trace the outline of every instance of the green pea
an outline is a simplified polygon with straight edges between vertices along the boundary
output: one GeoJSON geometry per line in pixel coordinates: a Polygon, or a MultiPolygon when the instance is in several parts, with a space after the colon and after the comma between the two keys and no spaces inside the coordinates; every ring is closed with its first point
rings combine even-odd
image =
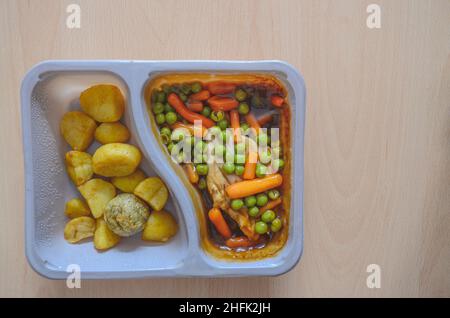
{"type": "Polygon", "coordinates": [[[226,174],[231,174],[235,171],[235,167],[234,163],[230,162],[226,162],[225,164],[224,162],[223,169],[226,174]]]}
{"type": "Polygon", "coordinates": [[[185,157],[186,157],[184,153],[183,152],[179,152],[176,156],[175,158],[176,162],[181,163],[185,161],[185,157]]]}
{"type": "Polygon", "coordinates": [[[194,163],[204,163],[204,158],[203,154],[196,152],[194,154],[194,163]]]}
{"type": "Polygon", "coordinates": [[[233,210],[237,210],[241,209],[244,205],[244,202],[240,199],[235,199],[231,201],[231,207],[233,210]]]}
{"type": "Polygon", "coordinates": [[[161,139],[163,143],[164,144],[168,144],[170,141],[170,136],[163,134],[161,134],[161,139]]]}
{"type": "Polygon", "coordinates": [[[215,136],[219,138],[222,138],[219,135],[223,134],[222,133],[221,129],[217,126],[214,126],[210,128],[209,127],[208,131],[210,135],[215,136]]]}
{"type": "Polygon", "coordinates": [[[239,176],[243,175],[244,171],[244,166],[242,165],[235,165],[235,173],[238,177],[239,176]]]}
{"type": "Polygon", "coordinates": [[[249,129],[250,128],[248,124],[246,123],[241,123],[240,126],[240,128],[242,132],[242,133],[246,134],[249,129]]]}
{"type": "Polygon", "coordinates": [[[216,156],[223,156],[225,152],[225,147],[221,144],[216,144],[214,148],[214,152],[216,156]]]}
{"type": "Polygon", "coordinates": [[[198,182],[198,187],[201,191],[202,190],[206,189],[207,185],[205,178],[200,178],[198,182]]]}
{"type": "Polygon", "coordinates": [[[206,142],[205,142],[201,140],[197,142],[195,146],[195,150],[200,153],[203,153],[207,146],[206,142]]]}
{"type": "Polygon", "coordinates": [[[240,101],[244,101],[247,97],[247,94],[245,90],[241,89],[237,89],[235,92],[235,96],[236,100],[240,101]]]}
{"type": "Polygon", "coordinates": [[[197,82],[193,83],[191,86],[191,90],[193,93],[197,93],[201,91],[202,90],[202,86],[201,83],[197,82]]]}
{"type": "Polygon", "coordinates": [[[227,149],[226,148],[225,155],[225,161],[227,162],[234,163],[234,156],[232,152],[227,149]]]}
{"type": "Polygon", "coordinates": [[[272,163],[273,168],[277,171],[278,169],[282,169],[283,168],[285,164],[283,159],[274,159],[272,163]]]}
{"type": "Polygon", "coordinates": [[[248,114],[250,109],[248,104],[245,102],[243,102],[239,104],[238,109],[239,114],[243,115],[247,115],[248,114]]]}
{"type": "Polygon", "coordinates": [[[266,210],[261,216],[261,220],[266,223],[269,223],[273,221],[276,217],[276,215],[274,211],[272,210],[266,210]]]}
{"type": "Polygon", "coordinates": [[[274,189],[270,190],[269,190],[267,194],[268,194],[268,196],[271,200],[275,200],[279,198],[280,196],[280,192],[278,190],[274,189]]]}
{"type": "Polygon", "coordinates": [[[174,108],[168,103],[165,103],[164,106],[164,111],[165,113],[174,112],[174,108]]]}
{"type": "Polygon", "coordinates": [[[258,163],[257,162],[256,171],[256,176],[260,178],[264,177],[267,173],[267,167],[265,165],[258,163]]]}
{"type": "Polygon", "coordinates": [[[235,154],[234,159],[235,163],[238,164],[244,164],[245,162],[245,155],[243,154],[235,154]]]}
{"type": "Polygon", "coordinates": [[[267,205],[268,199],[268,198],[266,194],[262,193],[260,195],[259,193],[256,197],[257,203],[256,201],[257,206],[261,207],[265,205],[266,203],[267,205]]]}
{"type": "Polygon", "coordinates": [[[187,95],[183,93],[180,93],[178,94],[180,99],[184,102],[188,101],[187,100],[187,95]]]}
{"type": "Polygon", "coordinates": [[[166,94],[169,94],[171,92],[171,88],[169,84],[163,84],[161,87],[163,92],[166,94]]]}
{"type": "Polygon", "coordinates": [[[220,120],[217,124],[218,126],[221,130],[226,130],[224,129],[228,128],[229,124],[228,126],[228,121],[225,119],[220,120]]]}
{"type": "Polygon", "coordinates": [[[272,154],[275,156],[273,157],[278,157],[278,159],[281,155],[282,154],[281,147],[276,147],[272,148],[272,154]]]}
{"type": "Polygon", "coordinates": [[[245,205],[250,208],[250,207],[254,207],[256,205],[257,201],[256,197],[254,196],[249,196],[245,198],[245,205]]]}
{"type": "Polygon", "coordinates": [[[262,152],[259,155],[260,161],[265,164],[269,163],[271,160],[271,153],[267,150],[262,152]]]}
{"type": "Polygon", "coordinates": [[[160,113],[156,115],[156,121],[158,125],[161,125],[165,123],[165,115],[162,113],[160,113]]]}
{"type": "Polygon", "coordinates": [[[206,117],[210,117],[211,113],[211,108],[208,106],[204,106],[202,111],[201,112],[202,115],[206,117]]]}
{"type": "Polygon", "coordinates": [[[168,152],[171,153],[172,150],[175,144],[171,142],[167,145],[168,152]]]}
{"type": "Polygon", "coordinates": [[[268,143],[268,138],[267,134],[263,133],[262,133],[260,134],[259,134],[257,138],[258,144],[266,145],[268,144],[267,141],[268,143]]]}
{"type": "Polygon", "coordinates": [[[157,97],[158,91],[155,89],[153,89],[151,93],[151,95],[150,99],[151,103],[155,103],[157,101],[157,97]]]}
{"type": "Polygon", "coordinates": [[[282,221],[278,218],[277,218],[273,220],[271,224],[271,231],[273,232],[277,232],[281,229],[282,225],[282,221]]]}
{"type": "Polygon", "coordinates": [[[245,152],[245,143],[239,143],[235,145],[235,152],[239,154],[244,154],[245,152]]]}
{"type": "Polygon", "coordinates": [[[260,221],[255,224],[255,231],[259,234],[264,234],[268,232],[268,225],[264,222],[260,221]]]}
{"type": "Polygon", "coordinates": [[[170,125],[174,124],[177,120],[177,116],[175,112],[168,112],[167,114],[166,112],[165,118],[166,122],[170,125]]]}
{"type": "Polygon", "coordinates": [[[178,142],[184,139],[185,136],[183,131],[180,129],[175,129],[173,132],[172,130],[171,139],[174,141],[178,142]]]}
{"type": "Polygon", "coordinates": [[[213,121],[218,122],[222,120],[223,118],[224,120],[225,115],[223,111],[212,111],[210,115],[210,117],[213,121]]]}
{"type": "Polygon", "coordinates": [[[166,135],[170,137],[171,135],[171,129],[167,127],[162,127],[160,131],[161,135],[166,135]]]}
{"type": "Polygon", "coordinates": [[[191,91],[191,86],[187,84],[182,84],[181,87],[181,92],[184,94],[188,95],[191,91]]]}
{"type": "Polygon", "coordinates": [[[164,112],[164,104],[160,103],[162,102],[157,102],[153,105],[153,109],[152,109],[154,114],[159,114],[164,112]]]}
{"type": "Polygon", "coordinates": [[[201,163],[203,164],[198,164],[196,167],[197,173],[202,176],[207,175],[208,171],[208,167],[207,164],[205,164],[201,163]]]}
{"type": "Polygon", "coordinates": [[[259,208],[255,206],[248,209],[248,214],[252,217],[256,217],[259,213],[259,208]]]}
{"type": "Polygon", "coordinates": [[[157,94],[156,101],[161,103],[165,103],[166,101],[166,95],[163,91],[159,91],[157,94]]]}

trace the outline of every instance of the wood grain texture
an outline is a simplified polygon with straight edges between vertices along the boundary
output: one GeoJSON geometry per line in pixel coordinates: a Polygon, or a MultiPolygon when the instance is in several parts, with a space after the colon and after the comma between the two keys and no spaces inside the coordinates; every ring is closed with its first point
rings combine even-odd
{"type": "Polygon", "coordinates": [[[290,1],[24,1],[1,0],[0,5],[0,161],[1,165],[0,192],[1,209],[0,214],[0,296],[65,296],[69,297],[124,296],[212,296],[370,296],[450,296],[450,18],[450,0],[290,1]],[[157,279],[114,281],[83,281],[81,290],[68,290],[64,281],[50,281],[39,276],[27,264],[24,254],[24,182],[19,93],[22,76],[31,66],[44,59],[280,59],[288,61],[303,73],[307,87],[307,109],[305,163],[305,247],[301,263],[288,274],[273,278],[209,279],[157,279]],[[71,2],[80,3],[82,12],[81,30],[70,30],[65,27],[66,7],[71,2]],[[382,29],[371,30],[366,27],[366,6],[373,2],[380,4],[382,11],[382,29]],[[367,289],[366,284],[366,266],[372,263],[380,264],[382,271],[382,289],[367,289]]]}

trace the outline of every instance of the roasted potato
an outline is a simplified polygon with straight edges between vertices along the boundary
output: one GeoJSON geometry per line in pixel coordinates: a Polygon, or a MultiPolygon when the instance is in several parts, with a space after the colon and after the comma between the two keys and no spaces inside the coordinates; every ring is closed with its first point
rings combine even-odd
{"type": "Polygon", "coordinates": [[[83,216],[90,216],[91,212],[86,202],[78,198],[75,198],[68,201],[65,206],[65,212],[66,216],[72,219],[75,218],[83,216]]]}
{"type": "Polygon", "coordinates": [[[110,248],[114,246],[119,243],[120,239],[120,236],[119,236],[112,231],[111,230],[104,219],[101,218],[96,220],[96,227],[94,235],[94,245],[96,249],[101,250],[105,250],[110,248]]]}
{"type": "Polygon", "coordinates": [[[130,133],[127,127],[119,122],[115,122],[113,123],[103,123],[99,125],[95,131],[95,139],[102,144],[117,143],[123,143],[127,141],[130,137],[130,133]]]}
{"type": "Polygon", "coordinates": [[[81,216],[73,219],[68,222],[65,227],[64,232],[64,238],[70,243],[75,243],[85,238],[92,237],[94,234],[96,226],[96,222],[93,218],[85,216],[81,216]]]}
{"type": "Polygon", "coordinates": [[[115,187],[110,183],[101,179],[95,178],[90,180],[78,187],[78,189],[86,201],[94,217],[98,218],[102,216],[104,212],[104,209],[109,201],[115,197],[116,193],[115,187]]]}
{"type": "Polygon", "coordinates": [[[142,199],[150,205],[152,209],[158,211],[162,209],[166,203],[168,199],[168,192],[167,188],[160,178],[156,177],[151,177],[144,180],[138,184],[134,191],[134,194],[142,199]]]}
{"type": "Polygon", "coordinates": [[[96,174],[107,177],[120,177],[132,174],[138,166],[141,160],[141,154],[138,148],[132,145],[120,143],[112,143],[101,146],[97,149],[93,156],[93,169],[96,174]]]}
{"type": "Polygon", "coordinates": [[[72,111],[64,114],[60,124],[60,131],[63,137],[66,141],[74,150],[83,151],[87,149],[93,140],[95,131],[97,126],[95,121],[90,117],[82,112],[76,111],[72,111]]]}
{"type": "Polygon", "coordinates": [[[133,193],[134,190],[138,184],[146,178],[145,174],[139,169],[138,168],[135,172],[127,176],[121,177],[115,177],[111,178],[111,181],[113,185],[123,192],[129,193],[133,193]]]}
{"type": "Polygon", "coordinates": [[[98,122],[115,122],[119,120],[124,112],[125,106],[124,98],[120,90],[117,86],[106,84],[98,84],[87,89],[80,94],[80,103],[82,110],[98,122]]]}
{"type": "Polygon", "coordinates": [[[135,195],[127,193],[123,193],[118,195],[107,204],[105,211],[104,218],[110,229],[119,236],[127,237],[135,234],[141,231],[144,227],[149,215],[149,210],[145,203],[135,195]]]}
{"type": "Polygon", "coordinates": [[[93,172],[92,159],[91,155],[85,152],[77,151],[70,151],[66,153],[65,158],[66,166],[68,174],[72,181],[78,186],[84,183],[92,178],[93,172]]]}
{"type": "Polygon", "coordinates": [[[169,213],[163,210],[159,211],[153,211],[147,221],[142,234],[142,239],[148,241],[153,241],[164,242],[168,240],[176,234],[178,230],[178,225],[175,220],[173,216],[169,213]]]}

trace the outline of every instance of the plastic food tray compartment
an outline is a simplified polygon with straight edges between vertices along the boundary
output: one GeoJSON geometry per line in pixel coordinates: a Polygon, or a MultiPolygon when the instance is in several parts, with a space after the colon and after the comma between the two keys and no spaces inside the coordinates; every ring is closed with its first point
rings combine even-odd
{"type": "MultiPolygon", "coordinates": [[[[41,62],[32,68],[23,79],[21,90],[22,123],[25,166],[25,246],[27,259],[35,271],[46,277],[54,279],[66,279],[69,264],[79,265],[82,279],[93,279],[202,276],[215,277],[280,275],[292,269],[300,259],[303,248],[303,219],[305,90],[303,78],[291,65],[280,61],[189,61],[59,60],[41,62]],[[276,76],[287,87],[291,108],[291,140],[292,162],[290,174],[291,180],[291,201],[288,239],[282,249],[273,257],[248,261],[235,261],[216,259],[202,249],[199,234],[199,224],[192,200],[186,188],[170,166],[151,130],[151,124],[144,99],[144,89],[150,79],[159,74],[176,72],[215,73],[264,73],[276,76]],[[139,235],[122,240],[119,245],[105,252],[97,252],[90,241],[70,245],[64,240],[63,231],[67,219],[63,211],[65,202],[79,194],[65,172],[64,154],[70,149],[59,133],[59,122],[65,112],[79,108],[79,94],[88,87],[100,83],[113,83],[121,89],[126,99],[126,108],[124,120],[132,135],[131,143],[137,145],[143,153],[142,169],[150,176],[157,175],[163,179],[171,193],[167,207],[175,216],[179,224],[179,233],[166,244],[143,243],[139,235]]],[[[88,151],[95,149],[99,145],[94,143],[88,151]]]]}

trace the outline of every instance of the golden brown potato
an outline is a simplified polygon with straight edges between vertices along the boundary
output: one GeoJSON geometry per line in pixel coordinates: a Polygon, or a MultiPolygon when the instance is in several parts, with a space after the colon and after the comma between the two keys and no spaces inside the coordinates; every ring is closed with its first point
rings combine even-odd
{"type": "Polygon", "coordinates": [[[138,148],[132,145],[120,143],[113,143],[100,146],[93,155],[93,169],[96,174],[107,177],[120,177],[132,174],[138,166],[141,160],[141,154],[138,148]]]}
{"type": "Polygon", "coordinates": [[[102,216],[104,212],[104,209],[108,202],[115,197],[116,193],[115,187],[110,183],[101,179],[95,178],[88,181],[82,185],[78,187],[78,189],[86,201],[94,217],[98,218],[102,216]]]}
{"type": "Polygon", "coordinates": [[[94,120],[90,117],[82,112],[76,111],[72,111],[64,114],[60,124],[60,131],[63,137],[70,146],[75,150],[83,151],[87,149],[91,143],[93,139],[96,128],[96,124],[94,120]]]}
{"type": "Polygon", "coordinates": [[[66,153],[65,158],[66,166],[68,174],[72,181],[78,186],[84,183],[92,178],[93,172],[92,159],[91,155],[85,152],[77,151],[70,151],[66,153]]]}
{"type": "Polygon", "coordinates": [[[120,236],[111,231],[104,219],[101,218],[96,220],[96,227],[94,235],[94,245],[96,249],[101,250],[105,250],[110,248],[114,246],[119,243],[120,239],[120,236]]]}
{"type": "Polygon", "coordinates": [[[108,84],[98,84],[87,89],[80,94],[80,104],[83,111],[85,112],[98,122],[115,122],[119,120],[124,112],[125,106],[124,98],[119,88],[116,86],[108,84]]]}
{"type": "Polygon", "coordinates": [[[144,172],[139,169],[138,168],[135,172],[127,176],[121,177],[115,177],[111,178],[111,182],[120,190],[123,192],[129,193],[133,193],[134,190],[138,184],[146,178],[144,172]]]}
{"type": "Polygon", "coordinates": [[[130,137],[130,133],[127,127],[119,122],[112,123],[102,123],[95,131],[95,139],[102,144],[117,143],[123,143],[127,141],[130,137]]]}
{"type": "Polygon", "coordinates": [[[90,216],[91,212],[86,202],[78,198],[75,198],[68,201],[65,206],[65,215],[72,219],[83,216],[90,216]]]}
{"type": "Polygon", "coordinates": [[[85,238],[92,237],[94,234],[96,226],[96,222],[93,218],[85,216],[81,216],[73,219],[68,222],[65,227],[64,232],[64,238],[70,243],[75,243],[85,238]]]}
{"type": "Polygon", "coordinates": [[[178,225],[175,220],[173,216],[169,213],[163,210],[159,211],[153,211],[148,219],[143,231],[142,236],[142,240],[153,241],[164,242],[168,240],[176,234],[178,230],[178,225]]]}
{"type": "Polygon", "coordinates": [[[162,209],[166,203],[168,199],[168,192],[167,188],[160,178],[156,177],[151,177],[144,180],[138,184],[134,191],[134,194],[142,199],[150,205],[152,209],[158,211],[162,209]]]}

